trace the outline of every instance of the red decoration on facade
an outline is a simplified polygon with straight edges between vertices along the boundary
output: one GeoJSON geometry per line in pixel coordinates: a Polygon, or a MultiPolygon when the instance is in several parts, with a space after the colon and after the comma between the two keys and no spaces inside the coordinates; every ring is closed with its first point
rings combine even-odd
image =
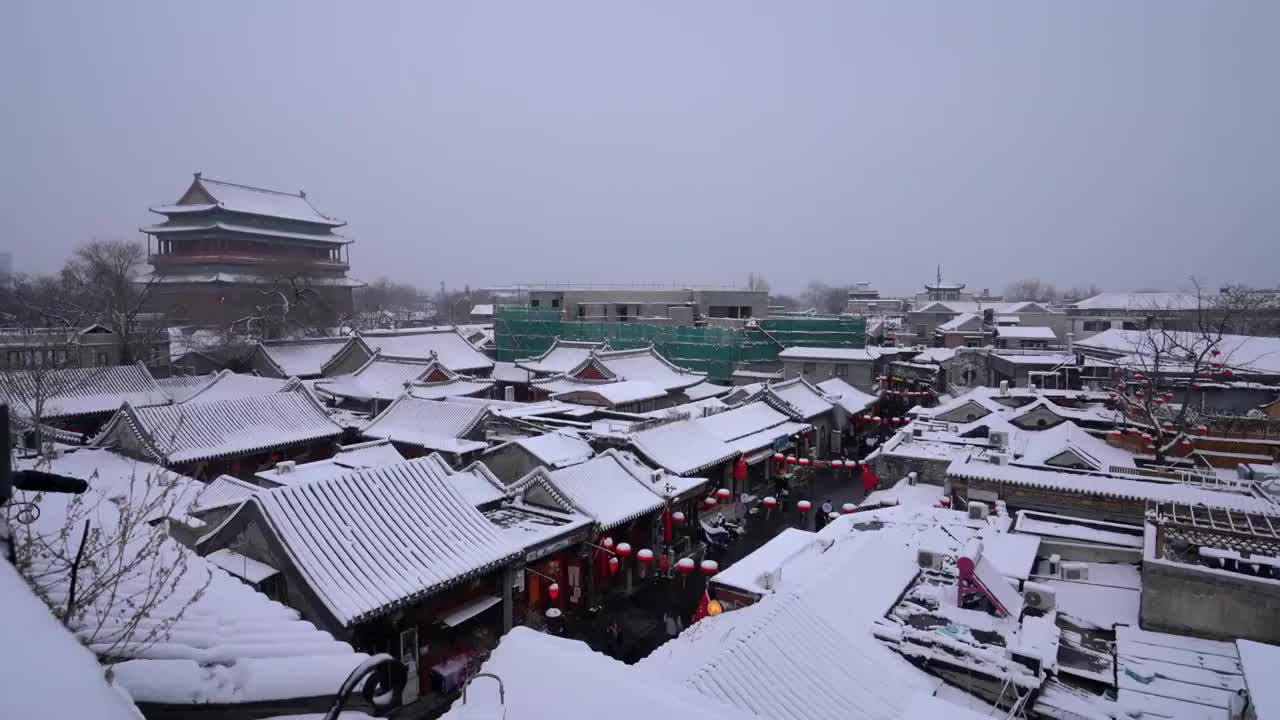
{"type": "Polygon", "coordinates": [[[765,496],[762,501],[762,505],[767,509],[772,509],[777,507],[778,503],[777,499],[772,496],[765,496]]]}
{"type": "Polygon", "coordinates": [[[618,571],[620,564],[619,558],[615,556],[616,557],[610,557],[608,562],[608,566],[610,574],[614,574],[618,571]]]}
{"type": "Polygon", "coordinates": [[[640,550],[637,554],[637,559],[639,563],[647,565],[653,562],[654,556],[652,550],[646,548],[640,550]]]}
{"type": "Polygon", "coordinates": [[[799,500],[796,505],[798,511],[802,513],[807,513],[812,507],[812,503],[807,500],[799,500]]]}
{"type": "Polygon", "coordinates": [[[715,497],[709,496],[704,499],[704,508],[710,509],[716,507],[718,503],[715,497]]]}
{"type": "Polygon", "coordinates": [[[616,551],[619,556],[625,559],[632,554],[632,549],[629,543],[624,542],[617,545],[616,551]]]}
{"type": "Polygon", "coordinates": [[[553,602],[559,599],[560,592],[560,588],[558,583],[551,583],[548,587],[548,596],[553,602]]]}
{"type": "Polygon", "coordinates": [[[691,558],[687,557],[679,560],[676,564],[676,570],[680,573],[686,575],[692,574],[696,568],[696,562],[691,558]]]}
{"type": "Polygon", "coordinates": [[[745,456],[740,456],[736,462],[734,468],[734,480],[739,482],[746,481],[748,474],[748,464],[745,456]]]}

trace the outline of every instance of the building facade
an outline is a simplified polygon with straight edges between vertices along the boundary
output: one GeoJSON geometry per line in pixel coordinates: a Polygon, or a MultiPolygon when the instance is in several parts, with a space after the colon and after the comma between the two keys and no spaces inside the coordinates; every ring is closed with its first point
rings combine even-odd
{"type": "Polygon", "coordinates": [[[642,288],[638,289],[615,288],[603,289],[556,288],[529,291],[529,303],[533,308],[559,310],[565,320],[577,320],[629,322],[642,318],[647,322],[664,319],[675,325],[691,325],[704,319],[732,319],[765,318],[768,313],[768,291],[677,288],[663,289],[642,288]]]}
{"type": "Polygon", "coordinates": [[[348,277],[350,239],[333,232],[346,222],[319,213],[302,192],[294,194],[209,179],[196,172],[193,182],[175,203],[149,208],[166,220],[140,229],[148,235],[148,255],[154,271],[146,281],[154,283],[149,310],[166,313],[173,322],[224,325],[237,320],[272,314],[263,305],[278,306],[277,313],[288,307],[291,318],[323,324],[352,311],[352,289],[362,284],[348,277]]]}

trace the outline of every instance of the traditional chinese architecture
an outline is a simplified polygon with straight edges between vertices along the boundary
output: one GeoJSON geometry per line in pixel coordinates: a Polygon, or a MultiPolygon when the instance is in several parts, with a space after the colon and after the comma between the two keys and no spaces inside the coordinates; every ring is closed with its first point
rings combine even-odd
{"type": "Polygon", "coordinates": [[[263,293],[283,293],[285,303],[305,302],[314,320],[330,320],[352,311],[352,289],[362,284],[348,277],[350,239],[333,232],[346,222],[320,213],[301,191],[296,194],[211,179],[196,173],[191,184],[176,202],[150,208],[151,212],[165,216],[165,222],[140,228],[149,236],[149,259],[155,271],[149,280],[159,285],[152,293],[152,308],[187,322],[220,325],[257,314],[257,308],[264,304],[263,293]]]}
{"type": "Polygon", "coordinates": [[[212,479],[224,473],[246,479],[255,472],[287,459],[305,460],[322,459],[332,454],[332,443],[343,435],[344,430],[331,420],[312,395],[299,385],[290,391],[212,401],[137,408],[126,401],[92,442],[94,446],[111,448],[201,479],[212,479]]]}

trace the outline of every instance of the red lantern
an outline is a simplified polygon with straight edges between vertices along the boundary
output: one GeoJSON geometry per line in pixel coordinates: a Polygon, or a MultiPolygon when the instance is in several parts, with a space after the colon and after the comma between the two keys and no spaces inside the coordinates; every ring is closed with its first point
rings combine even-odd
{"type": "Polygon", "coordinates": [[[610,537],[605,537],[600,543],[602,547],[608,550],[614,548],[614,540],[610,537]]]}
{"type": "Polygon", "coordinates": [[[1165,430],[1172,430],[1174,426],[1172,422],[1167,421],[1163,423],[1161,427],[1165,430]]]}
{"type": "Polygon", "coordinates": [[[676,525],[684,525],[686,521],[686,517],[683,512],[677,511],[672,514],[671,517],[672,523],[676,525]]]}
{"type": "Polygon", "coordinates": [[[852,503],[844,503],[841,508],[841,512],[845,514],[850,514],[856,511],[856,506],[852,503]]]}
{"type": "Polygon", "coordinates": [[[773,455],[773,458],[775,461],[780,463],[785,462],[785,454],[778,452],[773,455]]]}
{"type": "Polygon", "coordinates": [[[553,602],[559,599],[560,592],[560,588],[558,584],[553,582],[547,588],[549,597],[553,602]]]}
{"type": "Polygon", "coordinates": [[[608,565],[609,570],[610,574],[614,574],[618,571],[620,564],[619,558],[615,556],[609,558],[608,565]]]}
{"type": "Polygon", "coordinates": [[[1111,437],[1118,440],[1123,437],[1123,433],[1120,430],[1116,430],[1111,433],[1111,437]]]}
{"type": "Polygon", "coordinates": [[[1134,380],[1140,382],[1146,380],[1145,375],[1141,374],[1137,374],[1134,376],[1134,380]]]}
{"type": "Polygon", "coordinates": [[[1233,371],[1229,368],[1222,370],[1223,377],[1229,378],[1233,377],[1233,371]]]}
{"type": "Polygon", "coordinates": [[[736,462],[734,468],[734,480],[740,482],[747,480],[748,470],[748,464],[745,456],[740,456],[736,462]]]}
{"type": "Polygon", "coordinates": [[[646,548],[639,551],[638,550],[637,557],[638,562],[644,565],[652,563],[654,556],[652,550],[646,548]]]}
{"type": "Polygon", "coordinates": [[[882,423],[882,418],[879,416],[873,416],[872,421],[873,423],[878,425],[882,423]]]}
{"type": "Polygon", "coordinates": [[[807,467],[811,465],[811,460],[808,458],[801,457],[798,462],[801,467],[807,467]]]}
{"type": "Polygon", "coordinates": [[[716,496],[718,500],[722,501],[726,501],[730,499],[732,495],[731,491],[726,488],[721,488],[716,491],[716,496]]]}
{"type": "Polygon", "coordinates": [[[806,513],[811,510],[812,506],[811,502],[807,500],[801,500],[796,503],[797,510],[802,513],[806,513]]]}
{"type": "Polygon", "coordinates": [[[704,508],[709,509],[715,508],[718,504],[716,498],[712,496],[709,496],[703,500],[704,508]]]}
{"type": "Polygon", "coordinates": [[[701,564],[701,571],[703,575],[710,576],[715,576],[718,572],[718,563],[713,560],[704,560],[701,564]]]}
{"type": "Polygon", "coordinates": [[[617,545],[616,551],[619,556],[625,559],[631,555],[632,551],[630,544],[625,542],[617,545]]]}
{"type": "Polygon", "coordinates": [[[772,509],[777,507],[778,503],[777,499],[772,496],[767,496],[762,499],[762,505],[767,509],[772,509]]]}
{"type": "Polygon", "coordinates": [[[1130,428],[1129,430],[1130,434],[1134,436],[1138,436],[1140,433],[1138,429],[1136,428],[1130,428]]]}
{"type": "Polygon", "coordinates": [[[830,464],[833,470],[838,470],[844,468],[844,462],[839,459],[833,459],[830,464]]]}
{"type": "Polygon", "coordinates": [[[691,558],[686,557],[679,560],[676,564],[676,568],[678,572],[684,575],[688,575],[693,573],[696,567],[695,561],[691,558]]]}
{"type": "Polygon", "coordinates": [[[1163,396],[1166,401],[1172,401],[1174,396],[1172,392],[1165,392],[1163,396]]]}
{"type": "Polygon", "coordinates": [[[1155,398],[1153,402],[1157,405],[1163,405],[1165,401],[1163,398],[1155,398]]]}
{"type": "Polygon", "coordinates": [[[789,465],[795,465],[797,462],[797,458],[793,455],[788,455],[786,458],[786,463],[789,465]]]}
{"type": "Polygon", "coordinates": [[[1195,428],[1195,431],[1199,434],[1205,434],[1209,431],[1206,425],[1200,425],[1195,428]]]}
{"type": "Polygon", "coordinates": [[[1116,399],[1117,395],[1115,392],[1109,392],[1108,395],[1109,399],[1113,399],[1112,400],[1116,399]]]}
{"type": "Polygon", "coordinates": [[[1144,394],[1142,390],[1139,390],[1135,391],[1135,397],[1139,398],[1143,398],[1144,394]]]}

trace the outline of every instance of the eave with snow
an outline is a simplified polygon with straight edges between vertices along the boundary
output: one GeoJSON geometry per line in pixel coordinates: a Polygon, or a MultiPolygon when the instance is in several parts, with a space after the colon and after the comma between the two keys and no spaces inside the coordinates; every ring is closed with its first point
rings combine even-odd
{"type": "Polygon", "coordinates": [[[260,375],[279,378],[297,377],[303,379],[337,376],[354,371],[367,362],[375,353],[357,336],[342,338],[315,338],[259,341],[247,360],[247,364],[260,375]]]}
{"type": "Polygon", "coordinates": [[[405,328],[390,330],[374,330],[362,332],[360,336],[368,347],[384,355],[428,361],[434,358],[452,371],[480,377],[488,375],[494,369],[494,362],[477,349],[455,326],[435,326],[433,327],[405,328]]]}
{"type": "Polygon", "coordinates": [[[434,452],[446,453],[455,463],[461,463],[487,448],[484,424],[492,414],[485,404],[456,402],[445,400],[425,400],[406,393],[393,402],[362,429],[361,434],[368,439],[386,439],[392,441],[403,455],[410,458],[434,452]]]}

